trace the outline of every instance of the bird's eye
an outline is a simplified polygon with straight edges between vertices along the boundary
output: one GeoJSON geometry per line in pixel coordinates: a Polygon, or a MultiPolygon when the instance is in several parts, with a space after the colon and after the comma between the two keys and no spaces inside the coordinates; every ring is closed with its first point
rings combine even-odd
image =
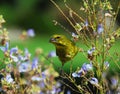
{"type": "Polygon", "coordinates": [[[57,36],[56,39],[59,39],[61,37],[57,36]]]}

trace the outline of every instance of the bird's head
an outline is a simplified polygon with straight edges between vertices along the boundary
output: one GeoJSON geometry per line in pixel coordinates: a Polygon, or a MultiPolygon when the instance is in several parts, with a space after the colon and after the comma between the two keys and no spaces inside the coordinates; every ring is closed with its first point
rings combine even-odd
{"type": "Polygon", "coordinates": [[[53,43],[55,45],[64,45],[65,41],[66,43],[67,38],[63,35],[54,35],[50,38],[49,42],[50,40],[50,43],[53,43]]]}

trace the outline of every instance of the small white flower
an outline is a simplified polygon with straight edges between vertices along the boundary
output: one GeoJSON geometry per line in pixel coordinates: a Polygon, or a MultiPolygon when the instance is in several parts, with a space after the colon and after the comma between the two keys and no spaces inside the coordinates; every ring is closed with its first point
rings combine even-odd
{"type": "Polygon", "coordinates": [[[73,78],[74,77],[78,77],[78,75],[75,71],[74,73],[72,73],[73,78]]]}
{"type": "Polygon", "coordinates": [[[94,85],[98,85],[98,79],[96,78],[91,78],[90,83],[94,85]]]}
{"type": "Polygon", "coordinates": [[[24,62],[26,63],[21,63],[19,66],[19,72],[27,72],[31,70],[31,66],[29,62],[24,62]]]}
{"type": "Polygon", "coordinates": [[[11,55],[10,56],[14,62],[18,62],[18,60],[19,62],[18,57],[11,55]]]}
{"type": "Polygon", "coordinates": [[[113,16],[109,13],[105,13],[105,16],[107,17],[111,17],[113,16]]]}
{"type": "Polygon", "coordinates": [[[30,79],[33,81],[42,81],[43,79],[43,78],[36,76],[34,76],[30,79]]]}
{"type": "Polygon", "coordinates": [[[7,74],[5,79],[8,83],[12,83],[14,81],[10,74],[7,74]]]}
{"type": "Polygon", "coordinates": [[[78,38],[80,37],[76,34],[72,32],[72,37],[77,38],[78,38]]]}
{"type": "Polygon", "coordinates": [[[81,69],[79,71],[72,73],[72,76],[75,77],[81,77],[83,75],[84,71],[85,70],[81,69]]]}

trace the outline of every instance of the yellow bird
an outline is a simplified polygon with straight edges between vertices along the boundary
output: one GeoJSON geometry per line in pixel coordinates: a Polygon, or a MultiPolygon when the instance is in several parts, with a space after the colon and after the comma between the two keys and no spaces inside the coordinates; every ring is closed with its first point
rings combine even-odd
{"type": "Polygon", "coordinates": [[[54,44],[56,48],[56,54],[59,58],[62,63],[62,66],[68,61],[74,58],[74,57],[77,53],[79,49],[77,48],[79,47],[75,46],[75,44],[65,36],[63,35],[54,35],[50,38],[50,42],[54,44]]]}

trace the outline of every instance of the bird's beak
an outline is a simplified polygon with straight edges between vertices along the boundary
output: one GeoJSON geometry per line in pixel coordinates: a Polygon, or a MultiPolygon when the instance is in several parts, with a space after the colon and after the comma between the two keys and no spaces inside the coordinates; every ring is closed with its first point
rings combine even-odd
{"type": "Polygon", "coordinates": [[[56,42],[55,38],[51,38],[49,41],[51,43],[52,43],[56,42]]]}

